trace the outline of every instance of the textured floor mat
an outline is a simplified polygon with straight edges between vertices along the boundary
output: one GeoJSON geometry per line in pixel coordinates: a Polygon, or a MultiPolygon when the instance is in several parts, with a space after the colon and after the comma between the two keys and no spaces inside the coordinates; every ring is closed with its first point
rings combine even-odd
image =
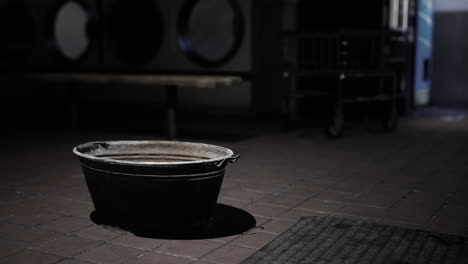
{"type": "Polygon", "coordinates": [[[468,239],[464,237],[447,235],[378,224],[333,217],[303,217],[299,222],[263,248],[243,262],[244,264],[263,263],[370,263],[389,263],[393,264],[414,263],[468,263],[468,239]]]}

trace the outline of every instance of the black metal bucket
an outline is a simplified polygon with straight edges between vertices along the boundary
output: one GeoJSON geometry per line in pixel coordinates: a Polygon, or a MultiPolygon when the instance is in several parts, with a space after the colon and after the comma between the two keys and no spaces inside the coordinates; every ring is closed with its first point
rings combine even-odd
{"type": "Polygon", "coordinates": [[[129,229],[133,227],[167,228],[172,227],[181,230],[189,230],[193,228],[203,228],[208,226],[212,219],[225,171],[228,162],[235,162],[240,157],[227,148],[205,144],[167,141],[114,141],[112,142],[93,142],[80,145],[73,150],[80,160],[85,177],[96,211],[103,222],[129,229]]]}

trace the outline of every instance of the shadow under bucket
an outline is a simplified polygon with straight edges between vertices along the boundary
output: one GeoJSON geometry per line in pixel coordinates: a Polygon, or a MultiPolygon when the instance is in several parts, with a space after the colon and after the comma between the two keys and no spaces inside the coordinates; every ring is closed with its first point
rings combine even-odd
{"type": "Polygon", "coordinates": [[[73,150],[80,160],[85,177],[96,211],[107,223],[123,228],[139,226],[156,230],[162,230],[178,232],[189,232],[193,230],[201,230],[209,228],[212,221],[227,162],[236,162],[239,156],[235,156],[231,150],[223,147],[197,143],[162,141],[112,141],[110,142],[93,142],[80,145],[73,150]]]}

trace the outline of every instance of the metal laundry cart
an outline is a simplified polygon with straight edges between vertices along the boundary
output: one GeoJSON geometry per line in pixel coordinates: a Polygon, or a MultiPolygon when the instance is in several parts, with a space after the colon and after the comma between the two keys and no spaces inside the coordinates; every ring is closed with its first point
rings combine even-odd
{"type": "Polygon", "coordinates": [[[296,110],[296,99],[308,96],[317,96],[330,98],[333,105],[326,127],[326,134],[331,137],[340,137],[344,130],[344,123],[343,104],[349,102],[368,102],[373,101],[381,103],[385,108],[382,118],[384,129],[389,130],[396,129],[398,117],[396,104],[397,96],[397,73],[387,65],[384,49],[386,38],[385,31],[379,30],[329,30],[321,32],[283,32],[284,45],[288,64],[285,75],[289,81],[287,116],[288,120],[295,120],[296,110]],[[298,83],[302,83],[307,79],[307,89],[298,87],[298,83]],[[358,85],[359,81],[365,81],[373,85],[358,85]]]}

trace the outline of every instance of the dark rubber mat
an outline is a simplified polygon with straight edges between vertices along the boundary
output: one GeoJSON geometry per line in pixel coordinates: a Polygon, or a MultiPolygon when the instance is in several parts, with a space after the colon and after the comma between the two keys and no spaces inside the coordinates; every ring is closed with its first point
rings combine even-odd
{"type": "Polygon", "coordinates": [[[243,262],[244,264],[263,263],[341,263],[368,263],[372,264],[379,263],[399,264],[414,263],[468,263],[468,239],[464,237],[447,235],[366,222],[332,217],[303,217],[300,221],[284,233],[243,262]]]}

